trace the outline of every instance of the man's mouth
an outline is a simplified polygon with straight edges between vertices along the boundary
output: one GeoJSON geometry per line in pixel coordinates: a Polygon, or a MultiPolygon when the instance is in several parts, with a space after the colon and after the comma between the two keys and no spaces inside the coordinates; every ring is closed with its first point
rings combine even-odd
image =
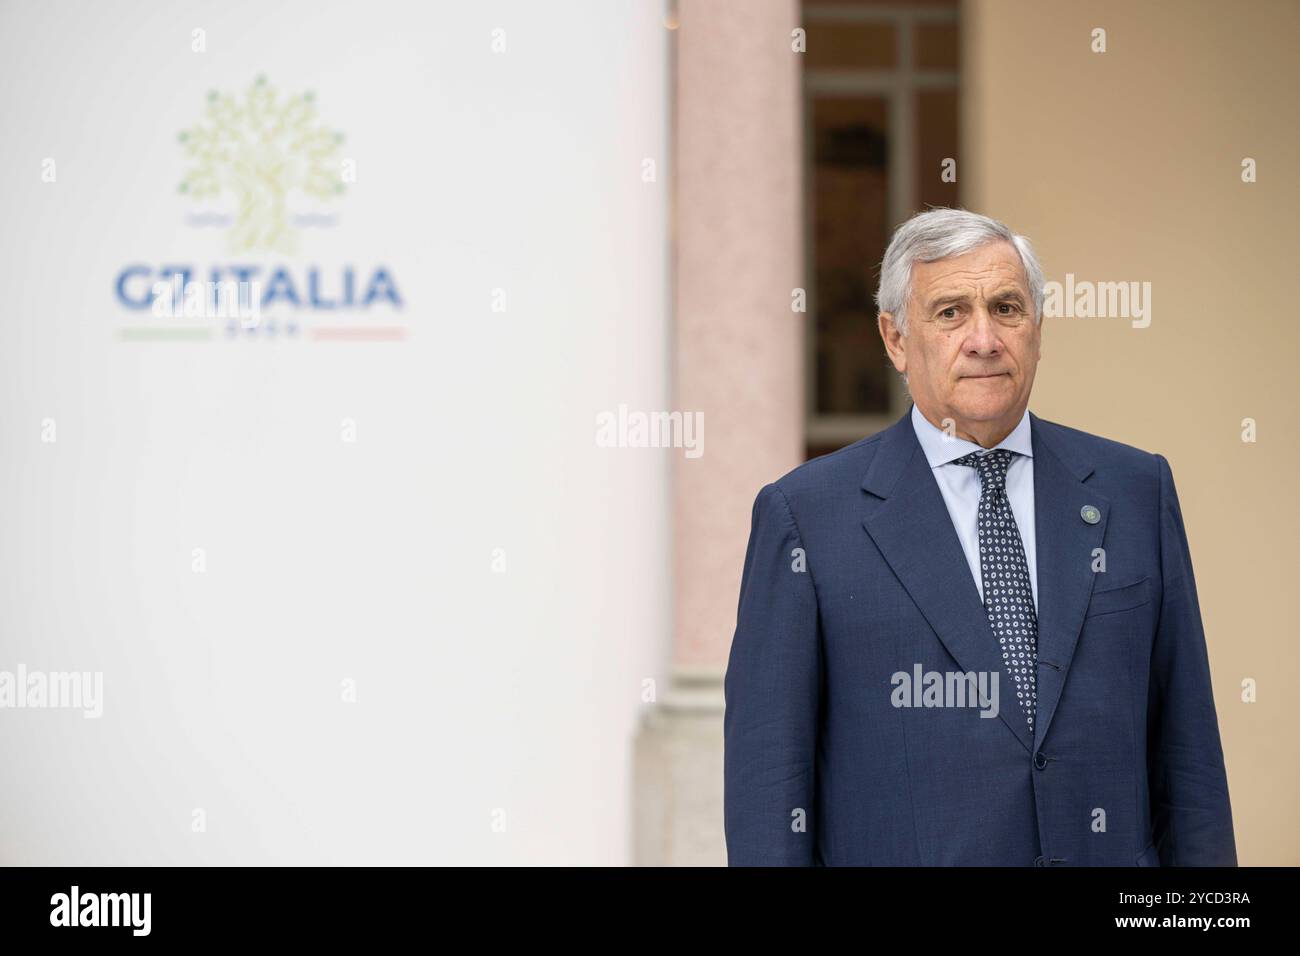
{"type": "Polygon", "coordinates": [[[1011,374],[1007,372],[999,372],[995,373],[980,374],[961,376],[964,378],[972,378],[977,379],[998,377],[1011,374]]]}

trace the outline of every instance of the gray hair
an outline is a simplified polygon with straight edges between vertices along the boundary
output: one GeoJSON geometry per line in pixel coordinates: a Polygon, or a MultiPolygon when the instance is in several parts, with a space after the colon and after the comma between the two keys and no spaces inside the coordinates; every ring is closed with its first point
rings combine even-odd
{"type": "Polygon", "coordinates": [[[1044,298],[1044,274],[1027,238],[1015,234],[1004,224],[991,218],[961,209],[935,208],[914,215],[895,230],[881,265],[881,275],[876,300],[879,312],[891,314],[895,328],[904,335],[908,332],[905,307],[909,297],[912,267],[915,262],[927,263],[962,255],[989,243],[1003,241],[1011,243],[1020,256],[1033,302],[1035,321],[1041,323],[1044,298]]]}

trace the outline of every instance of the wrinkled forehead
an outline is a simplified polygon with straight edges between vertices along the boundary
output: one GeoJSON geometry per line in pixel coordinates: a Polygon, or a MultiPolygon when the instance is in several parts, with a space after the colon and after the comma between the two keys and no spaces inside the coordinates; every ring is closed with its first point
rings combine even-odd
{"type": "Polygon", "coordinates": [[[1015,247],[1009,242],[999,241],[986,244],[961,255],[925,262],[915,262],[912,267],[910,287],[913,297],[920,302],[946,296],[958,296],[968,298],[987,298],[1015,293],[1027,298],[1029,294],[1028,280],[1023,263],[1015,247]]]}

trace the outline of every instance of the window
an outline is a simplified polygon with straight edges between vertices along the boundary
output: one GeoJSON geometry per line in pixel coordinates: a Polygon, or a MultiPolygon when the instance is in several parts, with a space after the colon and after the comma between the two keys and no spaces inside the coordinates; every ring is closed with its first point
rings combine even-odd
{"type": "Polygon", "coordinates": [[[813,458],[884,428],[898,418],[907,404],[905,387],[884,353],[877,329],[874,299],[881,260],[892,229],[920,208],[959,205],[958,183],[942,180],[944,159],[958,159],[958,82],[959,30],[957,2],[805,2],[802,16],[808,40],[804,66],[808,305],[807,343],[806,452],[813,458]]]}

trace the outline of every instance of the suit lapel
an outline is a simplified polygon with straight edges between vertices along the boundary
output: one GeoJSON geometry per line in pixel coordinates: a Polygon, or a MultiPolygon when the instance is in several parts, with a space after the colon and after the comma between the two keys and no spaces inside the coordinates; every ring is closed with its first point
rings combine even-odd
{"type": "Polygon", "coordinates": [[[1031,431],[1034,453],[1034,499],[1038,594],[1038,632],[1037,711],[1034,745],[1036,751],[1042,745],[1060,699],[1096,577],[1092,569],[1095,549],[1102,547],[1111,501],[1083,483],[1094,469],[1064,442],[1061,435],[1031,413],[1031,431]],[[1089,525],[1080,514],[1085,505],[1092,505],[1100,511],[1100,521],[1089,525]]]}
{"type": "MultiPolygon", "coordinates": [[[[1009,684],[994,635],[947,508],[911,424],[910,412],[884,432],[862,487],[870,496],[864,528],[962,671],[996,673],[1001,687],[1009,684]]],[[[1012,693],[1000,694],[999,717],[1028,751],[1033,747],[1026,721],[1012,693]]]]}

